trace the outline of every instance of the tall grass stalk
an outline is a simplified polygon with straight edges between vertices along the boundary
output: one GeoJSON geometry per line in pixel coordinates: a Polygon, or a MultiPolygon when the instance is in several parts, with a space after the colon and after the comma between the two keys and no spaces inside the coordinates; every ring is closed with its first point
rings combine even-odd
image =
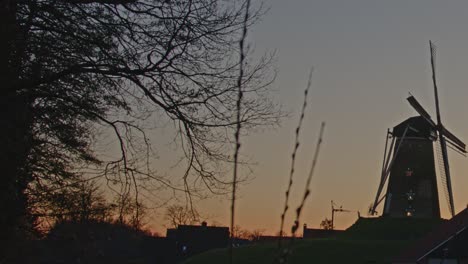
{"type": "Polygon", "coordinates": [[[290,255],[295,239],[296,233],[299,227],[300,219],[301,214],[308,197],[310,196],[311,191],[310,187],[318,159],[320,151],[321,146],[323,141],[323,137],[325,126],[325,122],[322,122],[319,135],[314,154],[311,167],[308,176],[306,183],[304,193],[300,205],[296,209],[296,215],[294,223],[291,229],[292,236],[287,247],[284,250],[280,251],[279,263],[287,263],[288,256],[290,255]]]}
{"type": "Polygon", "coordinates": [[[280,231],[279,232],[278,248],[281,249],[281,245],[282,241],[284,225],[286,214],[289,208],[288,201],[289,203],[289,198],[291,190],[293,183],[293,177],[295,170],[295,163],[297,151],[300,145],[299,138],[302,125],[305,114],[306,106],[307,108],[308,95],[311,85],[311,81],[312,79],[313,67],[310,71],[307,85],[304,91],[304,99],[299,120],[298,125],[295,131],[295,141],[291,158],[291,166],[289,175],[289,179],[286,192],[285,193],[285,201],[283,211],[281,215],[280,231]]]}
{"type": "Polygon", "coordinates": [[[242,85],[244,72],[245,48],[245,42],[247,34],[247,28],[249,16],[250,0],[247,0],[245,8],[245,16],[244,16],[242,33],[241,37],[239,41],[239,52],[240,56],[239,67],[239,75],[237,81],[238,95],[236,107],[237,106],[236,112],[237,111],[236,121],[235,142],[234,164],[233,175],[232,188],[231,211],[230,233],[231,239],[229,249],[229,262],[232,264],[233,262],[233,254],[234,232],[233,232],[235,224],[235,212],[236,190],[237,185],[238,163],[239,150],[241,145],[240,141],[241,121],[241,106],[243,95],[242,85]]]}
{"type": "Polygon", "coordinates": [[[318,158],[320,150],[321,145],[323,141],[323,137],[325,126],[325,122],[322,122],[321,125],[318,141],[317,142],[315,151],[312,163],[306,183],[304,192],[303,197],[300,204],[296,209],[296,218],[293,226],[291,231],[292,231],[293,238],[299,226],[299,222],[301,213],[306,201],[309,196],[311,192],[310,186],[311,184],[312,177],[313,177],[318,158]]]}

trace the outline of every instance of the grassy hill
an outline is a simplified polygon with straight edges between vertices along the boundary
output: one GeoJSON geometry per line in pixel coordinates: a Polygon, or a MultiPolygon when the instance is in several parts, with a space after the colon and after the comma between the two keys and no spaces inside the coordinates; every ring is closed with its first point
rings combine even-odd
{"type": "MultiPolygon", "coordinates": [[[[288,262],[289,264],[300,263],[325,263],[329,264],[336,263],[390,263],[391,259],[409,245],[416,239],[421,237],[436,226],[440,224],[443,220],[425,219],[400,219],[378,218],[361,218],[337,238],[329,239],[300,239],[295,241],[292,254],[288,262]]],[[[262,244],[252,245],[235,249],[235,254],[234,263],[245,264],[261,264],[266,263],[271,264],[277,255],[277,243],[262,244]]],[[[200,254],[189,259],[184,264],[195,264],[228,263],[228,252],[225,248],[200,254]]]]}
{"type": "MultiPolygon", "coordinates": [[[[306,239],[296,241],[293,248],[293,252],[288,262],[289,264],[302,263],[354,263],[358,264],[367,263],[388,263],[394,253],[399,251],[410,243],[407,241],[393,241],[357,240],[335,239],[306,239]]],[[[270,243],[243,247],[235,249],[234,254],[234,263],[253,264],[271,264],[276,256],[277,248],[277,243],[270,243]]],[[[183,263],[186,264],[205,264],[228,263],[228,254],[226,249],[222,249],[208,252],[195,256],[183,263]]]]}
{"type": "Polygon", "coordinates": [[[439,219],[428,219],[406,218],[386,218],[381,217],[377,218],[360,218],[339,237],[342,239],[348,239],[387,240],[411,240],[419,238],[425,234],[426,234],[436,226],[447,220],[439,219]]]}

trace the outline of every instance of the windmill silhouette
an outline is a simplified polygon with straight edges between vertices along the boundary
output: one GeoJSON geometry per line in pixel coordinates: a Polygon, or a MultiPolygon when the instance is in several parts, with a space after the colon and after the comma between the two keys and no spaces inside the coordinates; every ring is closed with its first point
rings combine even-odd
{"type": "Polygon", "coordinates": [[[438,94],[438,90],[435,71],[435,46],[429,41],[430,47],[432,76],[435,100],[437,122],[434,122],[429,114],[411,94],[407,99],[411,106],[418,112],[419,116],[412,117],[395,126],[392,131],[388,131],[382,168],[381,179],[374,202],[369,209],[370,214],[376,214],[376,207],[385,199],[383,216],[400,217],[440,218],[440,209],[436,173],[436,160],[437,160],[443,187],[450,213],[454,217],[455,211],[450,170],[447,149],[450,148],[465,156],[466,152],[465,145],[462,141],[443,126],[441,119],[438,94]],[[382,192],[388,179],[387,192],[382,197],[382,192]],[[388,140],[391,139],[390,147],[388,147],[388,140]]]}

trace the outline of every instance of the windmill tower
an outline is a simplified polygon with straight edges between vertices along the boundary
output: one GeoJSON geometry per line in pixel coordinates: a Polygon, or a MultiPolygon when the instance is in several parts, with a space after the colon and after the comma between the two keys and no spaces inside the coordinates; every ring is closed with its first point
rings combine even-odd
{"type": "Polygon", "coordinates": [[[388,131],[381,177],[375,201],[369,210],[374,215],[378,206],[385,198],[383,216],[398,217],[440,218],[440,211],[436,173],[436,159],[439,166],[440,173],[450,212],[452,216],[455,214],[450,171],[447,151],[448,147],[465,156],[465,144],[443,126],[441,119],[438,96],[438,91],[435,72],[435,47],[430,41],[432,76],[435,99],[437,122],[434,122],[429,114],[412,95],[407,98],[408,102],[420,115],[406,120],[394,127],[392,132],[388,131]],[[381,195],[388,178],[387,194],[381,195]],[[390,147],[388,147],[388,140],[391,139],[390,147]]]}

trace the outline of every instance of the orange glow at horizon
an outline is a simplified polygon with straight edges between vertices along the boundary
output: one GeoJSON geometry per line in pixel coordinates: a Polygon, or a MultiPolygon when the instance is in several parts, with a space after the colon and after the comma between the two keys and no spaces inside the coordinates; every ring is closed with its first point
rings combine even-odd
{"type": "MultiPolygon", "coordinates": [[[[405,100],[410,91],[433,117],[435,110],[429,56],[429,38],[437,45],[437,69],[440,105],[443,122],[458,137],[468,142],[467,102],[468,92],[468,54],[466,50],[468,43],[468,1],[450,5],[437,1],[343,1],[299,1],[293,5],[286,1],[268,0],[271,9],[261,23],[247,34],[256,51],[255,56],[277,49],[278,74],[272,94],[292,114],[282,122],[281,127],[253,132],[242,138],[241,154],[254,163],[248,183],[241,186],[236,211],[236,224],[247,230],[262,229],[269,235],[278,233],[290,167],[295,130],[310,67],[314,66],[309,102],[302,130],[295,168],[294,180],[285,231],[289,232],[294,216],[294,212],[302,197],[321,122],[327,123],[323,144],[311,186],[311,191],[300,220],[301,224],[318,228],[322,219],[331,218],[330,200],[353,212],[335,214],[335,227],[344,230],[357,220],[359,213],[366,218],[369,205],[373,202],[379,183],[387,128],[391,128],[407,118],[417,114],[405,100]]],[[[453,152],[449,152],[450,165],[456,213],[465,208],[468,201],[468,193],[465,189],[468,184],[468,164],[465,158],[453,152]]],[[[196,202],[199,210],[209,224],[214,223],[229,226],[229,197],[213,197],[196,202]]],[[[157,209],[148,226],[165,235],[163,209],[157,209]]],[[[172,172],[164,151],[160,150],[161,161],[157,164],[162,172],[168,174],[172,172]]],[[[443,218],[450,218],[439,179],[439,201],[443,218]]],[[[162,136],[171,139],[171,133],[162,136]]],[[[378,211],[380,216],[382,209],[380,204],[378,211]]]]}

